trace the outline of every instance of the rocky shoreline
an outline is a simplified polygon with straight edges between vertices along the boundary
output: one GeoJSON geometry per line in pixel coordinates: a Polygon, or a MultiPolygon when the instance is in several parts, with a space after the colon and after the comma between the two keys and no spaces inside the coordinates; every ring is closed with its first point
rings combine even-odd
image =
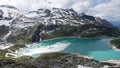
{"type": "Polygon", "coordinates": [[[8,58],[0,59],[0,67],[5,68],[9,68],[7,67],[12,68],[20,68],[18,67],[23,68],[79,68],[81,66],[87,68],[87,67],[92,68],[103,68],[107,66],[107,68],[114,67],[116,67],[116,64],[104,62],[100,62],[88,57],[85,57],[79,54],[75,54],[61,53],[45,53],[43,54],[39,57],[38,58],[34,58],[27,56],[25,56],[17,58],[8,58]]]}
{"type": "Polygon", "coordinates": [[[109,47],[116,51],[120,51],[120,49],[115,46],[117,45],[115,45],[110,42],[108,43],[109,45],[109,47]]]}
{"type": "Polygon", "coordinates": [[[120,49],[119,49],[114,45],[112,45],[112,49],[114,49],[116,51],[120,51],[120,49]]]}
{"type": "Polygon", "coordinates": [[[120,66],[120,60],[111,59],[106,61],[100,61],[103,62],[115,64],[118,66],[120,66]]]}

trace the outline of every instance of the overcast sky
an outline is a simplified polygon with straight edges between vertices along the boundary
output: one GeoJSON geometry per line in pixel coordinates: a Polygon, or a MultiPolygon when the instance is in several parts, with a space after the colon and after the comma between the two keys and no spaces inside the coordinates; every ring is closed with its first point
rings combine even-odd
{"type": "Polygon", "coordinates": [[[83,12],[87,14],[92,15],[103,18],[108,19],[106,20],[119,21],[120,23],[120,0],[0,0],[0,5],[10,5],[14,6],[20,10],[24,12],[30,11],[33,10],[37,10],[39,8],[50,8],[54,7],[59,8],[72,8],[78,12],[80,13],[83,12]]]}

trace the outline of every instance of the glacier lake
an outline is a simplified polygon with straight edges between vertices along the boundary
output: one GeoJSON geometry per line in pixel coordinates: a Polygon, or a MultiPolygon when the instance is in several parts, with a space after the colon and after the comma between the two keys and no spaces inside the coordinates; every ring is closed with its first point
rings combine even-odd
{"type": "Polygon", "coordinates": [[[40,54],[50,52],[56,52],[71,53],[78,53],[85,56],[89,56],[94,57],[95,60],[103,61],[113,59],[120,59],[120,51],[116,51],[111,48],[110,49],[109,42],[109,41],[113,39],[109,38],[58,38],[56,39],[48,40],[40,42],[41,43],[36,43],[29,45],[28,46],[17,51],[17,55],[20,56],[26,55],[34,57],[38,57],[40,54]]]}

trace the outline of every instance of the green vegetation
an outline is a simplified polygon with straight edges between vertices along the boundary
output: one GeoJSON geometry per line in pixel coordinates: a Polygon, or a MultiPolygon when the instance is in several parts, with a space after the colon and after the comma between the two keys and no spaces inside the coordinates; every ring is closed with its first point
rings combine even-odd
{"type": "Polygon", "coordinates": [[[30,40],[35,30],[35,28],[30,27],[26,28],[29,30],[23,29],[18,30],[16,33],[10,35],[6,40],[9,42],[11,42],[15,44],[20,45],[31,44],[32,42],[30,40]]]}
{"type": "Polygon", "coordinates": [[[40,23],[37,27],[37,28],[34,32],[30,40],[32,42],[39,42],[40,38],[40,35],[39,35],[41,31],[45,26],[44,26],[41,24],[40,23]]]}
{"type": "Polygon", "coordinates": [[[74,36],[89,37],[96,37],[107,36],[108,37],[120,35],[115,33],[118,32],[118,31],[113,28],[108,28],[104,26],[99,26],[98,28],[98,26],[91,24],[93,25],[89,24],[85,24],[87,25],[84,25],[80,26],[82,25],[75,27],[77,26],[73,26],[65,25],[67,26],[61,25],[57,26],[59,25],[55,25],[51,27],[47,27],[44,29],[47,29],[45,33],[42,33],[41,37],[43,39],[41,40],[48,39],[59,37],[67,37],[74,36]],[[47,30],[50,29],[52,30],[47,30]]]}
{"type": "Polygon", "coordinates": [[[36,67],[26,61],[20,60],[19,61],[17,60],[12,59],[8,58],[4,58],[6,59],[0,59],[0,68],[36,68],[36,67]]]}
{"type": "Polygon", "coordinates": [[[80,36],[83,37],[99,37],[100,36],[100,32],[99,31],[87,30],[82,32],[81,32],[80,36]]]}
{"type": "Polygon", "coordinates": [[[50,60],[57,59],[63,56],[69,55],[71,54],[65,53],[45,53],[41,54],[42,55],[38,58],[36,59],[47,60],[47,61],[50,60]]]}
{"type": "MultiPolygon", "coordinates": [[[[7,58],[5,56],[7,52],[8,54],[9,50],[13,51],[13,52],[19,49],[20,48],[22,48],[26,46],[24,45],[15,45],[7,49],[1,50],[0,51],[0,59],[7,58]]],[[[10,58],[10,57],[9,56],[9,58],[10,58]]],[[[12,57],[11,56],[11,58],[12,58],[12,57]]]]}
{"type": "Polygon", "coordinates": [[[75,32],[73,32],[67,29],[63,29],[65,30],[55,30],[55,31],[48,34],[42,34],[42,39],[49,39],[57,37],[63,37],[76,36],[72,34],[74,33],[75,35],[75,32]]]}
{"type": "Polygon", "coordinates": [[[9,51],[5,50],[0,50],[0,59],[1,59],[5,58],[5,54],[9,51]]]}
{"type": "Polygon", "coordinates": [[[60,26],[56,28],[55,29],[55,30],[50,31],[52,32],[47,33],[43,33],[41,37],[42,37],[43,41],[45,39],[49,39],[59,37],[64,37],[75,36],[79,36],[79,29],[77,27],[71,26],[61,26],[63,25],[60,26]]]}
{"type": "Polygon", "coordinates": [[[120,39],[113,39],[115,40],[111,40],[110,43],[114,45],[118,48],[120,49],[120,39]]]}
{"type": "Polygon", "coordinates": [[[7,41],[12,42],[16,44],[22,45],[26,44],[31,43],[30,40],[30,39],[32,35],[30,34],[28,34],[24,35],[20,34],[17,36],[9,36],[7,39],[7,41]]]}
{"type": "Polygon", "coordinates": [[[5,50],[10,50],[14,51],[19,49],[25,47],[25,45],[21,45],[17,44],[5,50]]]}

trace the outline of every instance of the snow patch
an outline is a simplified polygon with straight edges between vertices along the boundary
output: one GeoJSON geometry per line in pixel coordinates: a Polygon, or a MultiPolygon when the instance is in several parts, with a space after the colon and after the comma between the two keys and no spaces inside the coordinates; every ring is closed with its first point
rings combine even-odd
{"type": "Polygon", "coordinates": [[[80,65],[79,64],[77,68],[93,68],[91,67],[87,67],[80,65]]]}
{"type": "Polygon", "coordinates": [[[0,43],[0,49],[3,50],[8,48],[14,45],[10,43],[0,43]]]}
{"type": "Polygon", "coordinates": [[[0,20],[0,26],[5,25],[6,26],[10,26],[10,22],[12,21],[0,20]]]}
{"type": "Polygon", "coordinates": [[[112,46],[113,50],[118,51],[120,51],[120,49],[119,49],[114,45],[112,46]]]}
{"type": "Polygon", "coordinates": [[[58,43],[60,42],[53,44],[45,46],[41,44],[35,44],[35,43],[32,45],[27,46],[26,48],[22,48],[19,50],[17,50],[13,53],[11,53],[15,55],[12,55],[17,57],[24,56],[31,56],[35,54],[38,54],[52,52],[56,52],[64,50],[70,43],[58,43]]]}

